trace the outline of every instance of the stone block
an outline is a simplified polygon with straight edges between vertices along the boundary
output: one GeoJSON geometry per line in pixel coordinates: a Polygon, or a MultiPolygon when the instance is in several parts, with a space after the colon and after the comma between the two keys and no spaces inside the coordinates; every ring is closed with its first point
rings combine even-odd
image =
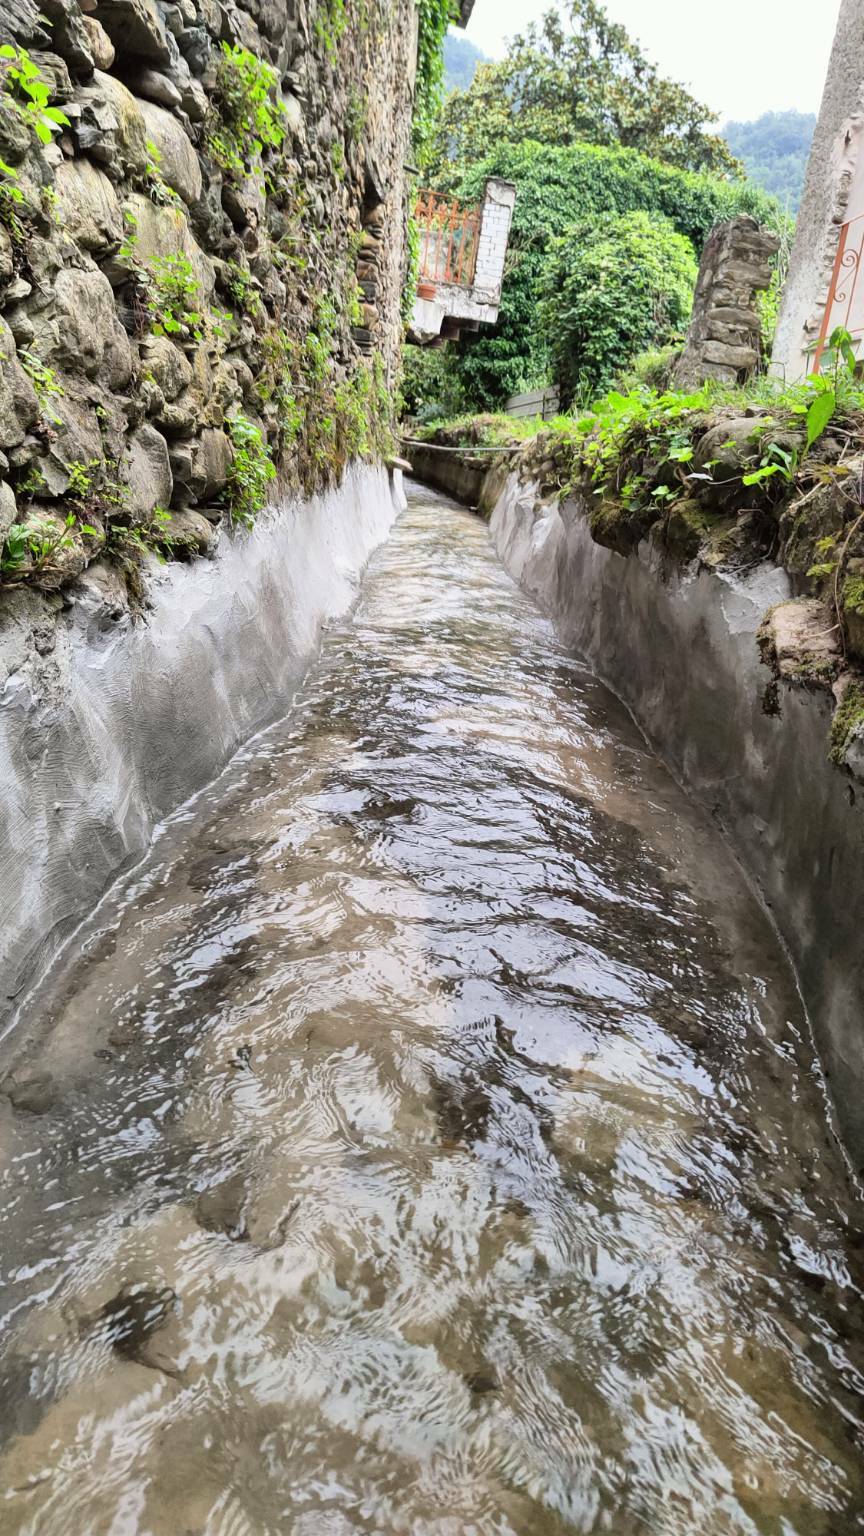
{"type": "Polygon", "coordinates": [[[166,183],[190,206],[198,202],[202,193],[202,174],[197,154],[189,138],[175,116],[151,101],[141,101],[140,106],[146,127],[148,139],[154,143],[159,155],[159,169],[166,183]]]}
{"type": "Polygon", "coordinates": [[[193,460],[191,444],[187,441],[175,444],[169,444],[169,460],[175,488],[189,488],[193,478],[193,460]]]}
{"type": "Polygon", "coordinates": [[[83,21],[95,67],[102,71],[110,70],[115,60],[115,51],[114,46],[101,24],[94,16],[85,15],[83,21]]]}
{"type": "Polygon", "coordinates": [[[50,25],[51,41],[49,47],[67,63],[74,74],[87,79],[93,74],[94,60],[82,12],[75,0],[41,0],[40,9],[50,25]]]}
{"type": "Polygon", "coordinates": [[[12,280],[14,273],[14,252],[11,238],[4,226],[0,225],[0,285],[6,285],[12,280]]]}
{"type": "Polygon", "coordinates": [[[164,529],[165,534],[171,539],[176,554],[185,553],[192,555],[206,555],[218,540],[218,530],[201,514],[193,510],[186,509],[173,512],[164,529]]]}
{"type": "Polygon", "coordinates": [[[767,615],[762,632],[762,641],[779,677],[794,680],[805,674],[812,683],[823,678],[827,686],[839,665],[841,654],[839,635],[835,616],[824,602],[810,597],[777,604],[767,615]]]}
{"type": "Polygon", "coordinates": [[[173,479],[166,440],[153,426],[144,423],[129,439],[121,467],[122,475],[128,485],[126,504],[133,517],[141,522],[149,519],[157,507],[167,509],[170,505],[173,493],[173,479]]]}
{"type": "Polygon", "coordinates": [[[31,147],[31,136],[29,128],[11,100],[0,94],[0,157],[12,166],[19,164],[31,147]]]}
{"type": "Polygon", "coordinates": [[[0,449],[12,448],[23,442],[28,428],[39,419],[40,411],[38,401],[31,382],[18,361],[16,345],[11,331],[5,321],[0,317],[0,449]]]}
{"type": "Polygon", "coordinates": [[[0,482],[0,548],[5,540],[9,529],[18,517],[16,498],[11,486],[6,482],[0,482]]]}
{"type": "Polygon", "coordinates": [[[128,77],[130,86],[136,96],[171,110],[179,109],[182,99],[181,92],[168,75],[151,67],[147,66],[136,71],[128,77]]]}
{"type": "MultiPolygon", "coordinates": [[[[62,107],[72,100],[74,90],[67,64],[58,54],[50,51],[37,51],[32,55],[33,61],[38,68],[43,81],[49,90],[51,102],[62,107]]],[[[92,73],[92,67],[88,73],[92,73]]]]}
{"type": "Polygon", "coordinates": [[[217,428],[206,428],[193,447],[191,488],[198,500],[207,500],[217,494],[226,483],[233,456],[230,441],[225,433],[217,428]]]}
{"type": "Polygon", "coordinates": [[[113,76],[97,70],[91,84],[77,92],[81,115],[74,132],[79,149],[101,163],[114,180],[124,175],[138,177],[144,174],[149,157],[146,148],[146,127],[139,103],[125,85],[113,76]]]}
{"type": "Polygon", "coordinates": [[[60,335],[55,353],[64,365],[97,380],[107,390],[123,389],[132,377],[132,351],[128,336],[118,320],[111,285],[105,275],[96,269],[84,273],[76,267],[65,267],[57,276],[54,288],[54,300],[60,335]]]}
{"type": "Polygon", "coordinates": [[[34,456],[33,465],[41,474],[43,483],[40,492],[44,497],[61,498],[68,490],[71,480],[70,467],[77,464],[86,466],[102,458],[102,445],[98,419],[92,406],[85,401],[77,399],[67,390],[64,395],[51,398],[52,434],[43,450],[34,456]]]}
{"type": "Polygon", "coordinates": [[[166,401],[174,401],[192,381],[192,367],[184,352],[167,337],[152,337],[143,344],[142,357],[144,372],[150,374],[160,389],[166,401]]]}
{"type": "Polygon", "coordinates": [[[215,286],[215,268],[195,240],[184,212],[177,207],[156,205],[145,194],[135,193],[129,198],[124,206],[134,221],[136,257],[146,263],[166,257],[184,255],[188,258],[194,271],[202,302],[210,302],[215,286]]]}
{"type": "Polygon", "coordinates": [[[86,158],[65,161],[56,169],[55,180],[58,218],[63,230],[85,250],[100,254],[116,250],[123,238],[123,220],[119,201],[111,181],[96,165],[86,158]]]}
{"type": "Polygon", "coordinates": [[[96,15],[112,42],[120,58],[133,57],[158,64],[168,63],[171,56],[166,29],[155,0],[99,0],[96,15]]]}
{"type": "Polygon", "coordinates": [[[752,346],[734,345],[719,341],[707,340],[702,349],[702,356],[705,361],[715,363],[741,371],[748,371],[755,367],[759,356],[752,346]]]}

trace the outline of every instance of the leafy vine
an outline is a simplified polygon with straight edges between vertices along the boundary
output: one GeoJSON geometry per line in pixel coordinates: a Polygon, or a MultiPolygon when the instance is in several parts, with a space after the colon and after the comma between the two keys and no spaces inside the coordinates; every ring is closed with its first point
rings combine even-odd
{"type": "Polygon", "coordinates": [[[418,49],[413,124],[413,140],[414,154],[421,167],[426,165],[431,158],[444,78],[443,42],[451,17],[450,0],[417,0],[418,18],[418,49]]]}

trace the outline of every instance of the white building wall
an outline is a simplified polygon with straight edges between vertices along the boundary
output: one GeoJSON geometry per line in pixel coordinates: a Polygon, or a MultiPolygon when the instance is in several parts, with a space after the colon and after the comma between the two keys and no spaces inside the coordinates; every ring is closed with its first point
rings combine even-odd
{"type": "Polygon", "coordinates": [[[474,288],[487,291],[491,294],[490,302],[496,302],[500,295],[516,193],[513,184],[497,178],[490,178],[486,186],[486,192],[482,213],[474,280],[474,288]]]}
{"type": "Polygon", "coordinates": [[[817,127],[809,162],[787,283],[785,287],[773,353],[772,370],[791,382],[804,376],[813,366],[813,349],[818,340],[828,298],[841,227],[850,214],[850,196],[858,163],[864,159],[864,0],[843,0],[817,127]]]}

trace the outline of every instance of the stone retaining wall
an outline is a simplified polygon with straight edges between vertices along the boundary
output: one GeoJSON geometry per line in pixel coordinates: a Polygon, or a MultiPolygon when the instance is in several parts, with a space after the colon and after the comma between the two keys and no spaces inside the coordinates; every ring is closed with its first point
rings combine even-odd
{"type": "Polygon", "coordinates": [[[143,545],[186,558],[213,550],[228,508],[245,517],[262,499],[260,486],[244,499],[245,455],[275,459],[285,484],[311,490],[336,481],[347,458],[376,451],[375,419],[386,412],[398,356],[410,131],[417,37],[415,0],[373,0],[356,10],[334,0],[11,0],[0,21],[0,38],[17,52],[0,66],[0,259],[0,588],[21,579],[48,590],[61,588],[107,549],[128,561],[143,545]],[[30,68],[63,122],[48,131],[13,73],[30,68]]]}

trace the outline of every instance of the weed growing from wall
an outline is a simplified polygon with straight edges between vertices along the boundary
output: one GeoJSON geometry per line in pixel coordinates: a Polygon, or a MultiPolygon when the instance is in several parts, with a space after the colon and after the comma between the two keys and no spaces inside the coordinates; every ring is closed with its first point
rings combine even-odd
{"type": "Polygon", "coordinates": [[[217,106],[211,117],[207,134],[208,149],[224,171],[239,178],[252,170],[266,147],[277,150],[282,146],[287,129],[287,117],[278,92],[278,78],[273,67],[239,45],[222,42],[217,75],[217,106]]]}
{"type": "Polygon", "coordinates": [[[144,269],[145,301],[154,335],[173,335],[186,336],[200,342],[204,333],[204,316],[200,307],[200,289],[192,262],[184,253],[153,258],[144,269]]]}
{"type": "MultiPolygon", "coordinates": [[[[62,127],[69,125],[69,119],[61,109],[50,105],[50,90],[38,67],[26,50],[7,43],[0,46],[0,105],[21,119],[42,144],[47,144],[62,127]]],[[[0,222],[6,227],[16,244],[24,239],[24,229],[19,216],[19,211],[24,202],[24,195],[18,184],[18,172],[0,157],[0,222]]]]}
{"type": "Polygon", "coordinates": [[[233,457],[224,494],[224,499],[233,521],[251,528],[258,513],[266,503],[269,485],[275,479],[276,473],[271,454],[260,429],[242,413],[238,411],[225,422],[232,446],[233,457]]]}
{"type": "Polygon", "coordinates": [[[149,139],[145,142],[148,158],[145,168],[144,177],[145,190],[152,201],[158,205],[183,209],[182,201],[179,196],[164,179],[161,168],[162,155],[155,143],[149,139]]]}
{"type": "Polygon", "coordinates": [[[263,313],[263,307],[258,286],[248,269],[233,261],[227,261],[226,266],[227,275],[226,286],[234,305],[244,314],[253,319],[259,319],[263,313]]]}
{"type": "Polygon", "coordinates": [[[22,348],[18,353],[18,360],[31,381],[36,394],[42,416],[48,422],[55,426],[60,425],[60,420],[53,408],[52,401],[66,393],[54,372],[35,352],[22,348]]]}
{"type": "Polygon", "coordinates": [[[348,15],[345,0],[320,0],[314,23],[314,27],[316,39],[331,59],[335,59],[339,41],[348,24],[348,15]]]}
{"type": "MultiPolygon", "coordinates": [[[[50,88],[43,78],[38,67],[25,49],[5,44],[0,47],[0,91],[5,99],[11,103],[42,144],[48,144],[61,127],[69,125],[69,118],[58,108],[50,105],[50,88]]],[[[3,167],[7,174],[9,167],[3,167]]]]}

